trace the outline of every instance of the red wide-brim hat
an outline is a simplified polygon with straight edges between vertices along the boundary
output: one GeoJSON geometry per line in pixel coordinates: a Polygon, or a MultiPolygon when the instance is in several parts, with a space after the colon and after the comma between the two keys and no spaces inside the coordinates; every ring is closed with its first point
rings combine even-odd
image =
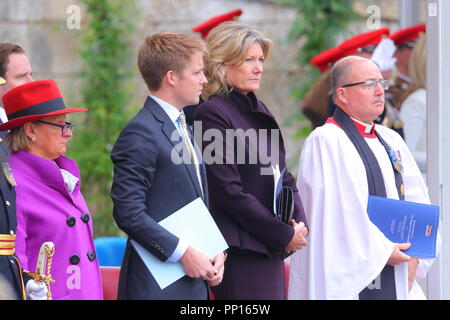
{"type": "Polygon", "coordinates": [[[201,34],[202,39],[205,39],[210,31],[211,30],[215,27],[224,22],[234,20],[234,19],[242,14],[242,10],[241,9],[237,9],[227,13],[213,17],[206,21],[192,28],[193,33],[194,32],[200,32],[201,34]]]}
{"type": "Polygon", "coordinates": [[[84,108],[66,108],[65,104],[57,84],[54,80],[41,80],[27,83],[16,87],[7,92],[2,99],[3,105],[7,115],[8,121],[0,125],[0,131],[5,131],[29,122],[33,122],[51,116],[84,111],[89,110],[84,108]]]}

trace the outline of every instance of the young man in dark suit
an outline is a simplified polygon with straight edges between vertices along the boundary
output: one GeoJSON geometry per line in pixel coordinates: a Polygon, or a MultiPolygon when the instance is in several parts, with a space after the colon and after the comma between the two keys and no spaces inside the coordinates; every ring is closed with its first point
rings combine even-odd
{"type": "Polygon", "coordinates": [[[138,56],[138,67],[150,93],[143,107],[122,131],[112,151],[111,157],[114,164],[114,176],[111,194],[114,204],[114,217],[119,227],[132,239],[162,261],[168,263],[180,261],[187,275],[162,290],[139,256],[132,244],[128,241],[122,266],[119,283],[119,299],[207,299],[209,295],[208,285],[216,285],[221,282],[224,262],[224,254],[217,255],[212,261],[205,255],[158,224],[162,220],[200,196],[208,205],[208,192],[205,171],[199,151],[186,126],[182,110],[184,106],[197,104],[203,87],[207,82],[203,72],[203,55],[206,49],[203,42],[188,35],[175,33],[159,33],[145,39],[138,56]],[[186,143],[183,152],[190,152],[188,161],[177,162],[174,157],[179,156],[178,151],[173,152],[180,143],[186,143]]]}

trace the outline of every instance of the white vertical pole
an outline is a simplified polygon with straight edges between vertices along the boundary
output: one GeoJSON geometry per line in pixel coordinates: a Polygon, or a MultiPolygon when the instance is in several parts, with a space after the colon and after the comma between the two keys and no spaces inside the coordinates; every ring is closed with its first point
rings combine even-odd
{"type": "Polygon", "coordinates": [[[427,0],[427,10],[427,165],[429,194],[433,204],[440,206],[441,210],[440,228],[442,239],[442,247],[439,257],[429,272],[428,281],[428,299],[450,299],[450,218],[450,144],[450,112],[450,34],[449,30],[450,24],[450,0],[427,0]]]}
{"type": "Polygon", "coordinates": [[[419,18],[420,4],[419,0],[400,0],[399,13],[399,29],[402,29],[407,27],[413,25],[419,24],[419,18]]]}

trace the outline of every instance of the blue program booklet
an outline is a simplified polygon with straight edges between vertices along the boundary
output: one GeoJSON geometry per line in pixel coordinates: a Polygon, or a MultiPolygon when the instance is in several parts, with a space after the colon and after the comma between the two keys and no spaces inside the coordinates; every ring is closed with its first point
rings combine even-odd
{"type": "Polygon", "coordinates": [[[368,207],[367,211],[370,219],[384,234],[390,240],[397,243],[403,243],[410,242],[411,246],[408,250],[404,251],[408,255],[421,258],[436,258],[436,241],[439,223],[439,207],[437,206],[405,201],[373,196],[369,196],[368,207]]]}

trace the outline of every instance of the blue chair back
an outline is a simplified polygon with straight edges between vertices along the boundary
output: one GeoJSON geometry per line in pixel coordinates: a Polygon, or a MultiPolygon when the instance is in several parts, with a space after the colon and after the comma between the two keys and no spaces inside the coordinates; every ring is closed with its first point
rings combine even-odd
{"type": "Polygon", "coordinates": [[[125,249],[127,238],[121,237],[102,237],[94,240],[94,243],[98,260],[100,266],[121,266],[125,249]]]}

